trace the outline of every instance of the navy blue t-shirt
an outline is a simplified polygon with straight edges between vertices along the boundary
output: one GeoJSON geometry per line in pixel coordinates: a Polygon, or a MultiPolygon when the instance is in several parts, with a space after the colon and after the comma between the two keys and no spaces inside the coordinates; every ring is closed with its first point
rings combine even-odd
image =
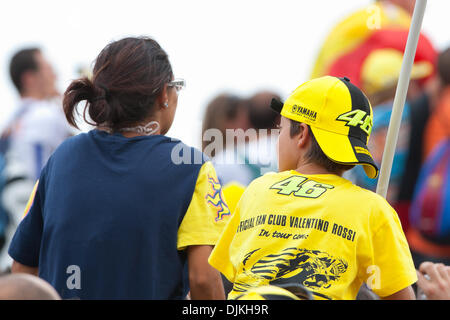
{"type": "Polygon", "coordinates": [[[93,130],[69,139],[58,148],[49,160],[41,175],[32,207],[19,226],[13,238],[9,253],[13,259],[25,265],[39,267],[39,276],[53,285],[63,298],[98,299],[183,299],[189,290],[187,275],[187,258],[184,250],[177,250],[177,231],[191,201],[200,169],[206,160],[201,152],[186,146],[179,141],[163,136],[145,136],[130,138],[97,130],[93,130]],[[175,146],[184,151],[185,158],[193,160],[181,164],[173,159],[175,146]]]}

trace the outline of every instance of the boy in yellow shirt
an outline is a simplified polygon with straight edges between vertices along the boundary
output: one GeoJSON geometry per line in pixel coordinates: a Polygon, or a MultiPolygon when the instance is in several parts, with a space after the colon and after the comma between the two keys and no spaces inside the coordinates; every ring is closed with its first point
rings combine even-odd
{"type": "Polygon", "coordinates": [[[346,78],[326,77],[311,80],[298,87],[284,103],[272,101],[272,108],[281,114],[281,129],[278,143],[279,173],[269,173],[253,181],[245,191],[222,235],[210,256],[209,263],[227,277],[233,284],[233,289],[228,296],[231,300],[251,288],[290,282],[299,283],[311,291],[315,299],[355,299],[361,285],[365,283],[382,298],[397,299],[415,299],[411,285],[417,281],[417,276],[408,246],[396,213],[384,199],[375,193],[358,187],[342,177],[343,172],[357,165],[363,165],[367,175],[371,178],[377,178],[378,170],[367,148],[373,119],[371,106],[365,95],[346,78]]]}

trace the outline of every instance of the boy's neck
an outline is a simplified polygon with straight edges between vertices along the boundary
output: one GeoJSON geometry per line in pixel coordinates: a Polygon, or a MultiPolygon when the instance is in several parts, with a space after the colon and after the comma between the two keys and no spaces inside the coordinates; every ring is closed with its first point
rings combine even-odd
{"type": "MultiPolygon", "coordinates": [[[[299,172],[299,173],[311,175],[316,174],[337,174],[327,170],[321,166],[314,163],[309,162],[307,163],[299,163],[295,171],[299,172]]],[[[337,175],[340,176],[342,175],[337,175]]]]}

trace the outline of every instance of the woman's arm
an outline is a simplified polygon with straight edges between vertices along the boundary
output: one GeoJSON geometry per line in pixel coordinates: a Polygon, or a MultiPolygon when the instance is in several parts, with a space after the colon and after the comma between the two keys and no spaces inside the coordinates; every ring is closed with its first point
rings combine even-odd
{"type": "Polygon", "coordinates": [[[11,268],[11,272],[14,273],[25,273],[33,275],[38,276],[38,267],[32,267],[24,265],[14,260],[11,268]]]}
{"type": "Polygon", "coordinates": [[[225,295],[222,280],[219,272],[208,264],[208,258],[214,246],[206,245],[187,246],[190,293],[191,300],[225,300],[225,295]]]}

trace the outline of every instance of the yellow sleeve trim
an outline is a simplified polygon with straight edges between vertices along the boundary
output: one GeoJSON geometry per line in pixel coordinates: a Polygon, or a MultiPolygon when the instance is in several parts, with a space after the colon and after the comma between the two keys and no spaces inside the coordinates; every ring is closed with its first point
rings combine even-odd
{"type": "Polygon", "coordinates": [[[26,215],[27,215],[31,208],[32,204],[33,204],[37,189],[39,182],[39,180],[36,182],[33,189],[26,206],[24,211],[22,219],[23,217],[24,219],[26,215]]]}
{"type": "Polygon", "coordinates": [[[193,196],[187,211],[178,231],[178,235],[177,246],[178,250],[182,250],[190,245],[215,245],[230,215],[230,211],[224,199],[221,185],[218,179],[212,162],[205,162],[199,172],[193,196]]]}

